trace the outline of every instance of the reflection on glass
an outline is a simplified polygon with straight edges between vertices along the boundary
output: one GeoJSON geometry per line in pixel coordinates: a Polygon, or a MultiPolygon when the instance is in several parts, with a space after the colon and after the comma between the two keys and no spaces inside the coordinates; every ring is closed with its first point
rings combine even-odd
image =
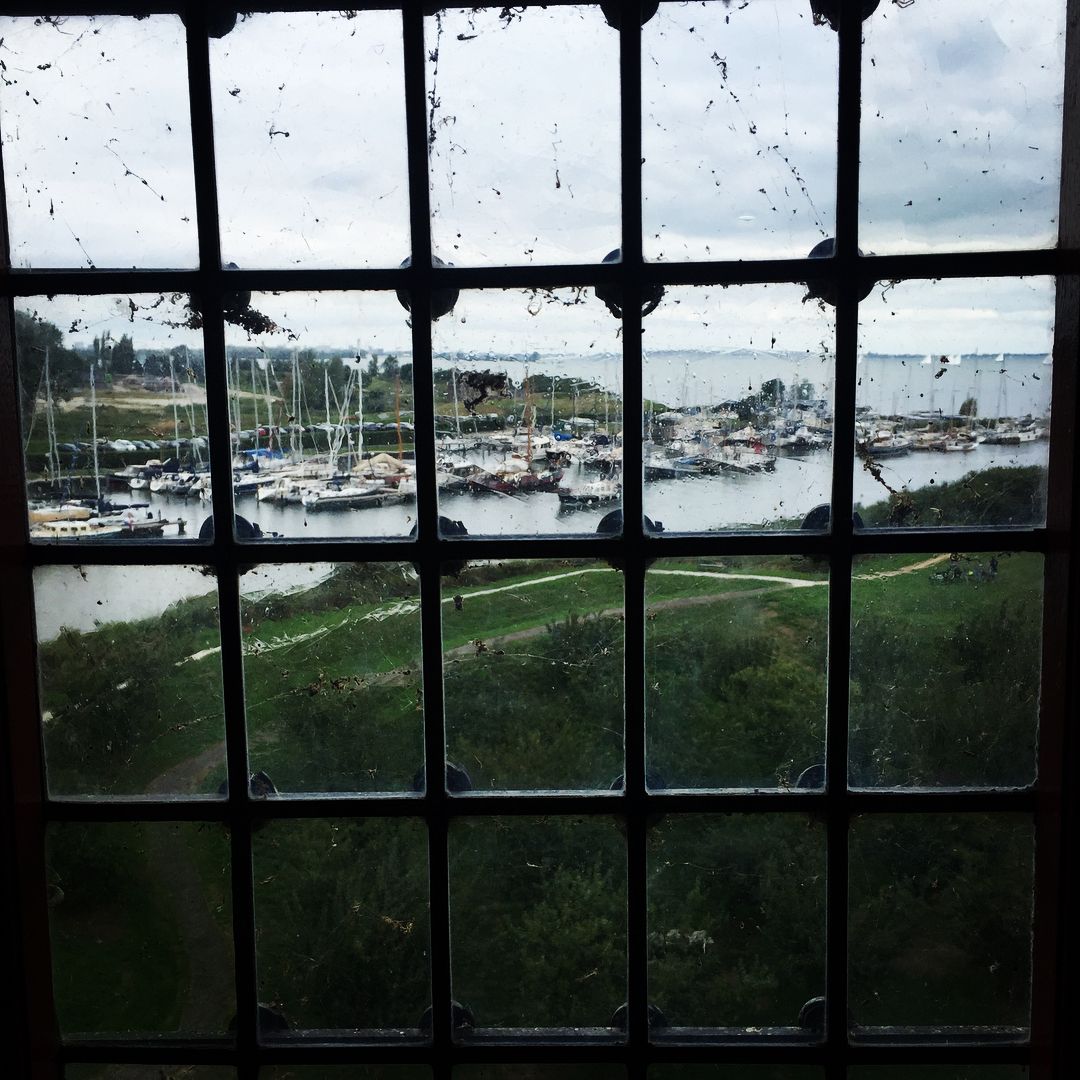
{"type": "Polygon", "coordinates": [[[825,859],[824,828],[804,817],[784,814],[736,817],[668,816],[651,831],[649,853],[649,999],[675,1027],[798,1027],[804,1004],[824,993],[825,859]]]}
{"type": "Polygon", "coordinates": [[[287,1030],[393,1029],[414,1034],[430,1001],[426,830],[421,822],[411,819],[379,819],[274,821],[253,836],[259,1001],[273,1002],[287,1030]]]}
{"type": "Polygon", "coordinates": [[[817,242],[834,232],[836,146],[837,36],[812,23],[810,5],[781,0],[754,0],[754,4],[661,4],[659,13],[644,26],[642,72],[643,241],[646,257],[666,260],[726,258],[804,257],[817,242]]]}
{"type": "Polygon", "coordinates": [[[426,19],[429,152],[433,242],[438,253],[454,264],[596,262],[618,245],[620,232],[620,188],[618,36],[606,23],[598,6],[441,10],[426,19]]]}
{"type": "Polygon", "coordinates": [[[556,290],[463,291],[453,318],[433,323],[437,466],[441,515],[462,522],[470,534],[538,535],[595,533],[606,514],[621,507],[623,403],[621,389],[621,324],[592,293],[579,289],[556,290]]]}
{"type": "Polygon", "coordinates": [[[952,0],[947,4],[884,4],[866,21],[862,71],[861,198],[860,234],[864,248],[880,254],[946,250],[1048,247],[1056,241],[1062,133],[1065,3],[1061,0],[1034,0],[1021,8],[1007,0],[952,0]]]}
{"type": "Polygon", "coordinates": [[[862,817],[851,828],[849,886],[849,976],[851,1013],[854,1024],[949,1027],[988,1025],[1024,1028],[1029,1024],[1033,869],[1033,831],[1030,819],[1019,815],[915,815],[862,817]]]}
{"type": "Polygon", "coordinates": [[[240,310],[227,317],[226,341],[230,426],[234,448],[233,487],[237,514],[258,526],[256,534],[275,538],[405,536],[415,524],[416,485],[411,340],[406,311],[391,292],[258,294],[240,298],[240,310]]]}
{"type": "Polygon", "coordinates": [[[484,818],[455,820],[450,831],[450,893],[454,999],[471,1011],[477,1028],[536,1027],[607,1028],[616,1010],[626,1001],[626,883],[624,841],[611,818],[560,818],[484,818]]]}
{"type": "Polygon", "coordinates": [[[727,287],[672,287],[648,319],[644,371],[644,512],[667,531],[694,532],[732,528],[798,529],[814,507],[828,504],[831,487],[833,351],[833,310],[820,302],[806,303],[806,288],[793,285],[755,285],[727,287]]]}
{"type": "Polygon", "coordinates": [[[31,540],[71,541],[197,537],[210,509],[203,503],[209,491],[209,432],[202,337],[196,317],[184,296],[135,294],[130,296],[34,297],[18,300],[15,329],[31,540]]]}
{"type": "Polygon", "coordinates": [[[34,582],[43,737],[50,792],[54,795],[213,795],[225,773],[224,725],[216,580],[195,566],[102,566],[46,566],[35,569],[34,582]]]}
{"type": "Polygon", "coordinates": [[[413,568],[392,562],[353,564],[262,564],[244,574],[240,581],[244,635],[244,677],[252,771],[264,771],[278,791],[398,791],[410,789],[423,762],[422,696],[420,656],[419,582],[413,568]]]}
{"type": "Polygon", "coordinates": [[[175,14],[137,17],[99,16],[3,17],[0,21],[5,60],[0,107],[12,264],[18,267],[190,267],[197,262],[193,168],[183,24],[175,14]]]}
{"type": "Polygon", "coordinates": [[[865,526],[1040,525],[1045,517],[1055,295],[1052,278],[904,281],[876,289],[860,307],[860,355],[857,366],[855,504],[865,526]]]}
{"type": "Polygon", "coordinates": [[[225,37],[210,40],[216,155],[224,257],[257,266],[397,266],[409,251],[408,196],[400,14],[390,11],[245,14],[225,37]]]}
{"type": "Polygon", "coordinates": [[[646,621],[647,753],[652,787],[782,788],[822,786],[824,753],[828,591],[828,563],[800,556],[660,560],[646,572],[646,621]]]}
{"type": "Polygon", "coordinates": [[[623,770],[623,576],[605,563],[581,560],[478,564],[443,580],[443,657],[447,751],[450,758],[469,778],[469,786],[476,789],[609,788],[623,770]]]}
{"type": "Polygon", "coordinates": [[[988,552],[865,556],[857,561],[852,586],[850,729],[850,779],[854,786],[1022,786],[1034,781],[1042,629],[1043,557],[1037,553],[988,552]]]}
{"type": "Polygon", "coordinates": [[[189,823],[61,823],[50,825],[47,838],[49,921],[57,1011],[62,1034],[222,1035],[235,1014],[228,836],[220,825],[189,823]]]}

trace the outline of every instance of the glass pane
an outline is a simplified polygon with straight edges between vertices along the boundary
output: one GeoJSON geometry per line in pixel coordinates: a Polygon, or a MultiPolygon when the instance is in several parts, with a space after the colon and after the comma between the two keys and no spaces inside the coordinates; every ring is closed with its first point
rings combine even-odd
{"type": "Polygon", "coordinates": [[[825,992],[825,839],[823,825],[798,815],[758,815],[717,817],[694,815],[668,816],[651,831],[649,846],[649,999],[674,1027],[798,1027],[803,1006],[825,992]]]}
{"type": "Polygon", "coordinates": [[[246,14],[225,37],[210,40],[216,156],[224,257],[252,266],[285,267],[397,266],[409,252],[408,191],[400,14],[392,11],[246,14]]]}
{"type": "Polygon", "coordinates": [[[484,563],[443,580],[443,652],[447,753],[476,790],[608,788],[619,782],[623,767],[623,576],[606,563],[586,560],[484,563]]]}
{"type": "Polygon", "coordinates": [[[643,29],[642,90],[642,164],[644,249],[648,258],[669,260],[804,257],[824,237],[834,235],[837,92],[837,36],[812,22],[809,5],[782,0],[757,0],[734,5],[664,3],[643,29]]]}
{"type": "Polygon", "coordinates": [[[868,556],[858,559],[852,581],[852,613],[849,771],[854,786],[1023,786],[1035,780],[1042,620],[1043,557],[1037,553],[1001,552],[868,556]]]}
{"type": "Polygon", "coordinates": [[[564,1027],[606,1029],[626,999],[626,880],[624,842],[613,818],[520,818],[456,819],[450,830],[450,890],[454,998],[470,1011],[477,1028],[564,1027]]]}
{"type": "Polygon", "coordinates": [[[255,294],[242,314],[226,326],[230,423],[235,451],[233,477],[237,514],[258,526],[257,535],[286,538],[404,536],[414,527],[416,494],[411,340],[407,312],[392,293],[311,293],[255,294]]]}
{"type": "Polygon", "coordinates": [[[53,985],[62,1035],[223,1035],[235,1012],[228,833],[219,824],[179,823],[54,823],[48,828],[47,843],[50,937],[53,956],[53,985]]]}
{"type": "Polygon", "coordinates": [[[831,487],[834,310],[821,303],[807,303],[804,285],[751,285],[726,287],[672,287],[648,320],[644,361],[645,513],[668,531],[693,532],[735,528],[798,529],[815,507],[828,506],[831,487]]]}
{"type": "Polygon", "coordinates": [[[33,572],[43,735],[51,795],[151,796],[214,794],[225,775],[224,724],[216,579],[197,566],[40,566],[33,572]]]}
{"type": "Polygon", "coordinates": [[[854,490],[857,511],[864,526],[959,526],[1041,525],[1045,515],[1055,299],[1053,278],[906,281],[879,288],[861,306],[854,490]]]}
{"type": "Polygon", "coordinates": [[[647,753],[651,787],[781,788],[822,786],[824,760],[828,593],[828,561],[800,556],[659,560],[646,572],[646,625],[647,753]]]}
{"type": "Polygon", "coordinates": [[[622,455],[621,324],[600,302],[580,289],[464,292],[457,303],[454,319],[442,319],[433,325],[434,371],[440,513],[450,520],[462,522],[469,534],[509,535],[594,534],[603,527],[620,531],[606,516],[621,507],[622,455]]]}
{"type": "Polygon", "coordinates": [[[864,247],[879,254],[948,250],[1049,247],[1057,240],[1064,61],[1064,0],[1036,0],[1019,8],[1008,0],[951,0],[947,5],[919,3],[882,5],[866,23],[862,75],[861,196],[860,234],[864,247]]]}
{"type": "Polygon", "coordinates": [[[458,265],[593,262],[618,246],[620,234],[620,190],[618,35],[606,23],[598,6],[440,11],[426,19],[428,127],[433,245],[438,254],[458,265]]]}
{"type": "Polygon", "coordinates": [[[854,821],[851,832],[849,903],[849,969],[851,1014],[855,1024],[948,1027],[987,1025],[1025,1028],[1029,1022],[1033,869],[1033,832],[1030,819],[1019,815],[918,815],[863,817],[854,821]]]}
{"type": "Polygon", "coordinates": [[[204,502],[209,490],[209,437],[202,335],[193,325],[193,312],[182,294],[35,298],[17,300],[15,331],[31,540],[104,540],[197,537],[211,510],[204,502]]]}
{"type": "Polygon", "coordinates": [[[253,838],[259,1000],[274,1003],[289,1030],[332,1029],[339,1032],[376,1029],[414,1036],[430,1000],[426,830],[422,822],[404,818],[274,821],[257,832],[253,838]]]}
{"type": "Polygon", "coordinates": [[[175,14],[136,17],[94,16],[2,17],[0,27],[6,57],[0,95],[0,109],[12,263],[15,267],[193,267],[197,262],[194,187],[184,25],[175,14]]]}
{"type": "Polygon", "coordinates": [[[278,791],[359,792],[409,790],[422,767],[424,754],[420,646],[419,581],[412,567],[394,563],[354,564],[263,564],[244,574],[240,580],[244,634],[244,679],[252,771],[265,773],[278,791]]]}

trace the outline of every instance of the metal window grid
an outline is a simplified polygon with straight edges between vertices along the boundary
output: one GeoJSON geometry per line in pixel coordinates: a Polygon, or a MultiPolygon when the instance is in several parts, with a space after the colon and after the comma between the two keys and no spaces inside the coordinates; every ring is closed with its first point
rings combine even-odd
{"type": "MultiPolygon", "coordinates": [[[[22,947],[9,949],[26,1001],[12,1016],[12,1037],[29,1076],[55,1077],[67,1062],[217,1063],[235,1066],[241,1078],[270,1063],[428,1063],[440,1079],[459,1063],[565,1062],[622,1064],[634,1079],[659,1062],[801,1063],[818,1065],[836,1080],[854,1063],[1018,1064],[1041,1076],[1064,1075],[1075,1052],[1067,1046],[1075,939],[1067,913],[1076,882],[1066,843],[1075,833],[1075,794],[1065,781],[1077,762],[1066,720],[1075,711],[1077,660],[1074,486],[1078,339],[1080,335],[1080,0],[1069,0],[1059,247],[1049,250],[861,258],[858,254],[858,216],[861,26],[858,0],[844,2],[840,26],[836,251],[834,259],[648,264],[642,260],[640,41],[635,3],[628,1],[620,35],[622,262],[602,265],[451,269],[431,266],[423,18],[431,3],[366,3],[402,12],[412,249],[410,267],[396,270],[222,271],[220,258],[209,62],[204,3],[9,3],[12,14],[137,14],[181,11],[185,14],[200,261],[194,271],[11,271],[0,197],[3,308],[0,318],[0,433],[19,430],[12,333],[14,299],[23,295],[192,291],[202,295],[216,537],[208,544],[157,541],[149,545],[29,545],[23,512],[0,518],[4,586],[0,606],[9,772],[4,771],[4,830],[13,852],[12,928],[22,947]],[[624,535],[599,539],[442,539],[437,532],[433,396],[415,395],[419,534],[413,541],[239,541],[220,525],[233,515],[222,300],[238,289],[408,289],[413,313],[428,311],[432,289],[617,284],[623,292],[624,400],[642,400],[640,295],[648,285],[831,280],[837,288],[832,506],[852,506],[858,289],[867,279],[1055,275],[1058,281],[1048,511],[1045,528],[854,530],[849,512],[835,512],[828,535],[742,533],[657,537],[642,530],[642,485],[624,486],[624,535]],[[848,791],[846,782],[851,559],[865,553],[1004,548],[1043,553],[1046,570],[1039,780],[1022,790],[848,791]],[[215,570],[219,589],[229,794],[227,801],[68,801],[47,798],[38,724],[31,575],[35,565],[80,563],[203,564],[215,570]],[[645,788],[644,689],[644,569],[655,556],[817,554],[830,560],[827,786],[821,792],[649,792],[645,788]],[[439,564],[455,558],[617,556],[625,567],[625,789],[622,793],[449,795],[438,780],[444,768],[439,564]],[[253,562],[413,560],[420,565],[425,745],[429,782],[423,796],[287,797],[261,802],[249,799],[237,570],[253,562]],[[1037,839],[1031,1039],[1020,1043],[976,1032],[964,1039],[896,1036],[850,1041],[847,1030],[847,825],[854,814],[1021,810],[1034,816],[1037,839]],[[49,972],[43,838],[47,821],[222,821],[230,827],[237,1007],[236,1041],[60,1042],[56,1032],[49,972]],[[646,923],[646,822],[648,815],[710,812],[806,811],[823,815],[827,829],[826,1028],[820,1043],[718,1033],[684,1044],[650,1041],[647,1010],[646,923]],[[587,1043],[563,1036],[456,1042],[452,1039],[447,837],[451,820],[481,814],[616,814],[626,817],[628,1025],[625,1042],[587,1043]],[[421,1042],[260,1044],[257,1029],[251,833],[265,818],[422,816],[429,832],[432,1038],[421,1042]]],[[[19,441],[5,437],[0,458],[0,491],[8,508],[26,505],[19,441]]],[[[433,383],[430,322],[413,319],[414,384],[421,389],[433,383]]],[[[628,423],[624,433],[624,475],[641,476],[641,426],[628,423]]],[[[320,10],[318,3],[266,2],[261,10],[320,10]]]]}

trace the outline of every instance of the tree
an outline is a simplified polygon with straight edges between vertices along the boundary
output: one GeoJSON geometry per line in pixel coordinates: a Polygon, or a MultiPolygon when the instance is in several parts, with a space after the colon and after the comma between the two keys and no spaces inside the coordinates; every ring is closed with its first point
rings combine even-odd
{"type": "Polygon", "coordinates": [[[135,352],[132,338],[125,333],[113,346],[108,364],[108,370],[114,375],[124,375],[131,374],[135,369],[135,352]]]}

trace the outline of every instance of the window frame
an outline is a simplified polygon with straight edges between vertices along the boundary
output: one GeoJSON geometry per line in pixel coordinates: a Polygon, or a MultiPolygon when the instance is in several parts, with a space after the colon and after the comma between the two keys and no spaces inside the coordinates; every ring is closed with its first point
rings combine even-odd
{"type": "MultiPolygon", "coordinates": [[[[4,945],[22,982],[23,1011],[12,1010],[9,1037],[33,1077],[58,1076],[67,1062],[226,1063],[248,1077],[270,1062],[424,1063],[444,1078],[457,1063],[606,1062],[625,1065],[628,1077],[644,1077],[649,1065],[665,1062],[802,1063],[820,1065],[832,1079],[861,1063],[1018,1064],[1045,1078],[1077,1066],[1067,1011],[1075,1004],[1076,935],[1067,913],[1078,898],[1069,844],[1076,838],[1076,742],[1067,722],[1076,714],[1079,659],[1076,505],[1077,366],[1080,361],[1080,0],[1068,0],[1059,244],[1055,249],[877,257],[858,255],[858,219],[861,29],[858,0],[845,2],[840,23],[836,251],[833,259],[647,263],[641,257],[641,52],[637,20],[625,19],[620,33],[622,262],[618,264],[460,268],[431,266],[423,10],[422,0],[362,4],[402,10],[412,265],[398,270],[222,270],[206,21],[210,3],[69,2],[59,5],[14,2],[11,14],[185,12],[200,265],[195,271],[10,270],[0,169],[0,433],[19,431],[12,316],[18,297],[48,293],[196,292],[202,296],[215,521],[233,516],[223,301],[235,289],[407,289],[413,312],[429,310],[430,293],[441,288],[617,285],[623,292],[623,400],[643,400],[640,299],[650,285],[831,281],[837,290],[832,506],[851,506],[855,458],[854,433],[859,288],[864,282],[900,278],[1053,275],[1057,284],[1047,521],[1043,528],[854,530],[849,513],[834,514],[828,534],[719,533],[706,536],[655,536],[642,527],[642,484],[623,485],[624,535],[604,538],[456,539],[438,537],[433,396],[415,394],[419,536],[411,541],[239,540],[220,527],[210,544],[161,540],[145,545],[29,544],[25,512],[0,518],[0,630],[4,651],[2,710],[9,764],[2,777],[4,841],[11,844],[11,915],[4,945]],[[420,566],[425,748],[430,778],[444,763],[439,566],[457,558],[585,556],[622,560],[625,588],[625,787],[622,793],[454,795],[431,783],[423,795],[249,798],[238,570],[252,562],[413,561],[420,566]],[[1046,565],[1038,783],[1015,790],[848,791],[846,780],[851,563],[858,554],[925,550],[995,551],[1002,546],[1043,553],[1046,565]],[[227,801],[50,799],[46,793],[37,696],[32,577],[35,565],[83,563],[205,564],[218,576],[229,794],[227,801]],[[644,573],[653,557],[813,553],[830,561],[827,786],[820,792],[649,792],[645,787],[644,573]],[[1022,811],[1034,816],[1037,838],[1031,1034],[1025,1044],[985,1037],[849,1039],[846,1022],[848,822],[860,813],[1022,811]],[[181,1040],[60,1042],[53,1013],[43,839],[49,821],[223,821],[230,829],[238,1026],[235,1043],[181,1040]],[[651,1042],[647,1014],[646,833],[650,814],[820,812],[827,831],[826,1026],[821,1043],[746,1036],[651,1042]],[[448,828],[457,816],[618,813],[626,817],[628,1022],[625,1042],[571,1040],[564,1036],[454,1040],[449,1005],[451,994],[448,828]],[[294,817],[374,817],[406,814],[424,818],[428,829],[433,1025],[430,1042],[258,1042],[251,834],[260,820],[294,817]]],[[[18,439],[0,445],[0,493],[7,505],[25,508],[25,485],[18,439]]],[[[417,317],[411,327],[415,387],[432,384],[431,324],[417,317]]],[[[643,433],[632,423],[624,431],[624,475],[641,475],[643,433]]],[[[321,3],[266,2],[260,10],[321,10],[321,3]]]]}

